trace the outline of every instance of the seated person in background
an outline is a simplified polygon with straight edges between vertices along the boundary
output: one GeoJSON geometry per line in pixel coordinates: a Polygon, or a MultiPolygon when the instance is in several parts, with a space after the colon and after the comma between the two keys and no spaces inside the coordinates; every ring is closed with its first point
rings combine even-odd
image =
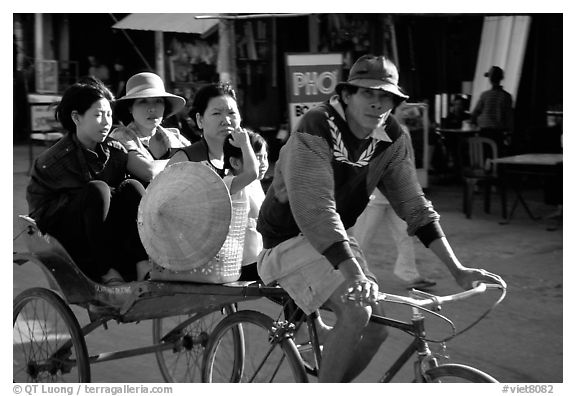
{"type": "Polygon", "coordinates": [[[164,118],[176,113],[183,109],[185,104],[184,98],[166,92],[161,78],[154,73],[144,72],[132,76],[127,83],[125,96],[117,100],[115,108],[115,115],[126,125],[117,128],[111,133],[111,137],[121,142],[128,151],[128,169],[131,174],[146,185],[160,172],[164,169],[172,153],[172,149],[186,147],[191,143],[175,128],[165,128],[161,126],[164,118]]]}
{"type": "Polygon", "coordinates": [[[81,270],[91,279],[110,285],[124,281],[137,279],[137,269],[147,265],[148,257],[139,237],[136,220],[138,206],[145,191],[141,183],[127,178],[128,153],[122,145],[108,136],[112,123],[111,103],[114,98],[110,91],[97,78],[92,77],[81,80],[66,90],[56,110],[56,118],[68,132],[63,138],[40,155],[35,161],[26,195],[31,217],[36,221],[40,230],[53,236],[61,243],[81,270]]]}
{"type": "Polygon", "coordinates": [[[229,190],[233,200],[247,201],[248,209],[248,219],[245,236],[242,265],[240,281],[259,280],[256,265],[257,258],[263,246],[261,236],[256,229],[256,223],[260,208],[265,196],[260,182],[268,169],[267,150],[266,142],[263,137],[253,131],[238,129],[237,132],[233,132],[224,143],[224,167],[231,170],[223,179],[229,190]]]}
{"type": "Polygon", "coordinates": [[[195,122],[192,118],[192,106],[194,95],[194,91],[189,87],[185,87],[181,92],[175,91],[174,93],[181,96],[186,100],[186,104],[182,110],[172,116],[165,118],[163,125],[167,128],[177,128],[184,137],[188,139],[192,144],[202,139],[202,135],[195,122]]]}
{"type": "Polygon", "coordinates": [[[453,129],[459,129],[463,128],[463,121],[467,121],[470,119],[470,115],[468,111],[468,99],[466,95],[458,94],[454,98],[451,104],[450,111],[446,119],[446,128],[453,129]]]}

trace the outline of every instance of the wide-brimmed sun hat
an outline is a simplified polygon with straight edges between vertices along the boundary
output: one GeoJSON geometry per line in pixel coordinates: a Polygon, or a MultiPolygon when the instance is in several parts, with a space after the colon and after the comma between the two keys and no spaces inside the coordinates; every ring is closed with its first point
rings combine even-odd
{"type": "Polygon", "coordinates": [[[393,62],[384,56],[364,55],[356,61],[350,70],[349,76],[346,82],[337,83],[336,90],[339,94],[344,86],[349,85],[365,88],[381,90],[389,92],[404,100],[410,97],[404,93],[398,85],[399,79],[399,74],[397,68],[393,62]]]}
{"type": "Polygon", "coordinates": [[[191,270],[207,263],[218,253],[226,239],[230,226],[232,206],[227,187],[217,173],[204,164],[191,162],[182,162],[169,166],[154,178],[147,188],[138,208],[138,229],[143,246],[151,259],[157,264],[165,268],[177,271],[191,270]]]}
{"type": "Polygon", "coordinates": [[[171,110],[169,114],[166,114],[167,117],[177,113],[185,107],[186,100],[182,97],[166,92],[163,80],[156,74],[149,72],[143,72],[134,75],[128,79],[126,86],[126,95],[116,100],[117,104],[122,105],[124,101],[137,99],[161,97],[170,102],[171,106],[171,110]]]}

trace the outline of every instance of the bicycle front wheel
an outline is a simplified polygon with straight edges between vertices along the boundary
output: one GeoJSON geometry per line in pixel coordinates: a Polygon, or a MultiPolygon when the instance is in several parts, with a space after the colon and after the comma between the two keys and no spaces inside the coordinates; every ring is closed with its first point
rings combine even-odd
{"type": "Polygon", "coordinates": [[[207,346],[203,367],[203,382],[210,382],[309,382],[304,367],[293,340],[281,330],[274,329],[274,321],[268,316],[256,311],[244,310],[229,315],[218,324],[214,330],[207,346]]]}
{"type": "Polygon", "coordinates": [[[444,364],[439,366],[428,369],[424,374],[424,381],[431,383],[497,383],[498,381],[491,376],[475,368],[469,366],[457,364],[444,364]]]}

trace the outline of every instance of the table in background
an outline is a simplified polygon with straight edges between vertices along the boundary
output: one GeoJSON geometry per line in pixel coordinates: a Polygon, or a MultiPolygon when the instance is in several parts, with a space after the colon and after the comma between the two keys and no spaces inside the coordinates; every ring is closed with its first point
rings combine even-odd
{"type": "Polygon", "coordinates": [[[501,181],[503,198],[504,202],[502,215],[504,219],[503,225],[509,223],[518,204],[520,202],[532,220],[539,220],[533,215],[522,194],[522,188],[524,184],[522,180],[523,176],[553,177],[561,175],[563,160],[563,154],[530,153],[505,157],[501,157],[493,160],[494,164],[498,165],[498,174],[501,181]],[[507,214],[507,199],[506,195],[509,182],[515,192],[516,198],[509,214],[507,214]]]}
{"type": "Polygon", "coordinates": [[[447,164],[449,169],[453,172],[456,180],[460,180],[460,173],[462,165],[461,148],[463,140],[478,135],[480,129],[466,129],[444,128],[436,128],[436,132],[442,136],[447,151],[451,161],[451,164],[447,164]]]}

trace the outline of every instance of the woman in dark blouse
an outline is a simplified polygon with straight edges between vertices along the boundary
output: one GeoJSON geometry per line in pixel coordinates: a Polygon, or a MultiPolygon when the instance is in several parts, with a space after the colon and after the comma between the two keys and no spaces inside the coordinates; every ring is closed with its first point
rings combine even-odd
{"type": "Polygon", "coordinates": [[[115,99],[110,91],[97,78],[89,77],[67,88],[56,110],[56,118],[68,132],[61,140],[40,155],[35,161],[27,191],[30,216],[35,219],[40,230],[53,236],[62,244],[82,271],[93,280],[109,285],[137,279],[137,266],[146,271],[148,257],[140,241],[136,222],[138,205],[145,190],[137,180],[127,179],[126,167],[128,156],[124,146],[108,137],[112,124],[111,102],[115,99]]]}
{"type": "Polygon", "coordinates": [[[202,139],[194,144],[178,150],[169,161],[168,165],[184,161],[201,162],[213,169],[223,178],[225,174],[223,146],[226,139],[230,133],[240,127],[241,121],[235,91],[229,83],[219,82],[202,86],[195,95],[191,112],[198,126],[202,131],[202,139]]]}

